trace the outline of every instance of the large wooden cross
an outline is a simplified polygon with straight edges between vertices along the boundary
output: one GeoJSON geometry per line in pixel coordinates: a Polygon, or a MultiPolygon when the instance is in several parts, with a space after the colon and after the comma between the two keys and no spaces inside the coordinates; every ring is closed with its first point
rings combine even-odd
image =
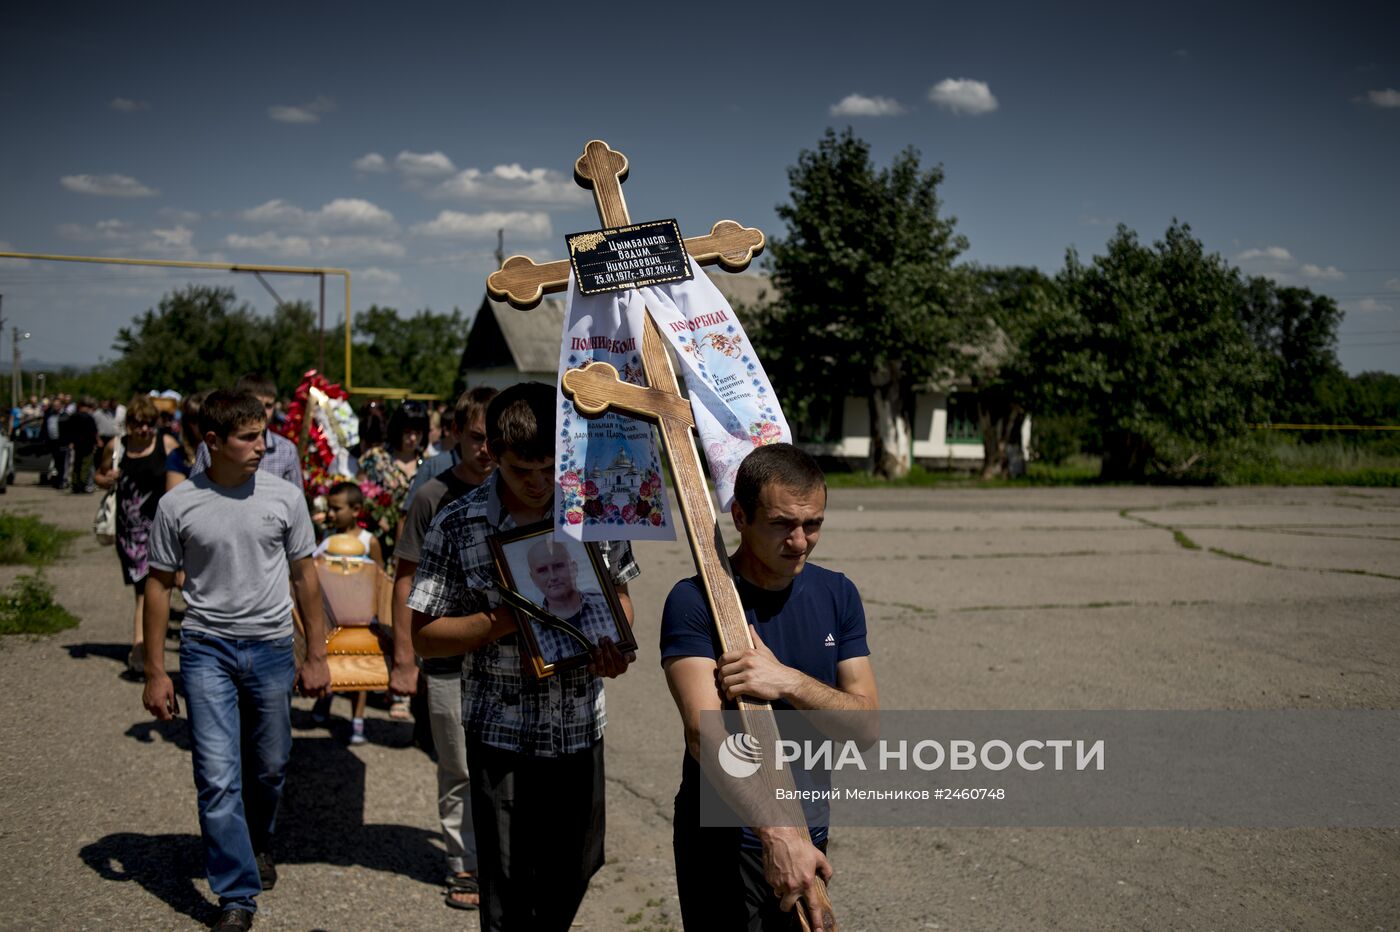
{"type": "MultiPolygon", "coordinates": [[[[611,410],[656,424],[669,462],[690,545],[724,652],[753,646],[742,605],[733,578],[695,443],[693,414],[689,402],[682,397],[661,330],[647,312],[641,354],[647,387],[621,382],[617,370],[607,363],[593,363],[563,374],[563,389],[583,416],[597,417],[611,410]]],[[[628,173],[628,160],[601,140],[592,140],[574,166],[575,181],[593,192],[600,220],[607,229],[631,224],[621,187],[628,173]]],[[[567,260],[538,264],[523,256],[513,256],[487,278],[488,293],[524,310],[536,306],[546,293],[561,292],[568,288],[570,265],[567,260]]],[[[709,235],[685,239],[687,253],[702,265],[717,264],[729,271],[743,271],[765,245],[763,232],[728,220],[717,222],[709,235]]],[[[777,729],[768,702],[743,698],[738,704],[746,730],[768,749],[774,748],[777,729]]],[[[822,927],[836,930],[831,904],[823,884],[814,902],[804,902],[801,907],[824,919],[822,927]]],[[[792,789],[791,775],[785,770],[776,773],[774,788],[792,789]]],[[[808,916],[799,908],[802,925],[808,928],[808,916]]],[[[764,767],[765,777],[774,772],[764,767]]]]}

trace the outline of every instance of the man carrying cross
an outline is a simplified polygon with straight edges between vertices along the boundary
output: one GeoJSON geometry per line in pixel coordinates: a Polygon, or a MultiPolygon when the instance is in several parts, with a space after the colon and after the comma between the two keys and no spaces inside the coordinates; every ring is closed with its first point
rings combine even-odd
{"type": "Polygon", "coordinates": [[[826,504],[825,476],[810,455],[787,443],[757,448],[739,465],[731,514],[741,542],[730,560],[753,638],[752,648],[722,651],[698,577],[682,580],[672,589],[662,617],[661,660],[685,728],[687,746],[681,786],[676,798],[673,843],[682,918],[686,929],[786,930],[797,927],[793,906],[799,896],[810,899],[816,876],[829,881],[833,869],[825,856],[827,825],[809,823],[810,840],[793,827],[725,828],[700,826],[700,781],[708,779],[699,763],[702,715],[744,695],[769,700],[776,709],[877,711],[878,694],[866,639],[865,617],[859,594],[847,577],[807,562],[820,536],[826,504]]]}

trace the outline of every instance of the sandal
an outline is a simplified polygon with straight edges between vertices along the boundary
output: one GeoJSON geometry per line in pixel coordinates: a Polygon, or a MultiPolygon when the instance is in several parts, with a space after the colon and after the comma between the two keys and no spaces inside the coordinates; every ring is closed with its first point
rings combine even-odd
{"type": "Polygon", "coordinates": [[[449,877],[445,899],[446,905],[452,908],[464,910],[477,910],[479,906],[479,900],[480,888],[476,877],[470,873],[449,877]],[[475,895],[478,899],[478,903],[465,902],[454,898],[455,895],[475,895]]]}
{"type": "Polygon", "coordinates": [[[392,720],[399,721],[408,721],[412,719],[408,699],[402,697],[395,698],[391,704],[389,715],[392,720]]]}

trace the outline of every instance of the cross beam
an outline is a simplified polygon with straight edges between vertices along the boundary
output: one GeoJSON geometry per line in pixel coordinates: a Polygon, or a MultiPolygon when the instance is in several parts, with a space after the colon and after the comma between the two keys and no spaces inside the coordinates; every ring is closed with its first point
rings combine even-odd
{"type": "MultiPolygon", "coordinates": [[[[564,372],[562,386],[582,415],[596,417],[612,410],[656,424],[668,459],[689,542],[724,652],[753,646],[740,597],[736,589],[695,443],[693,412],[682,395],[659,327],[648,312],[645,317],[641,357],[647,384],[644,388],[621,381],[615,368],[603,362],[564,372]]],[[[600,140],[592,140],[574,166],[575,181],[593,192],[599,216],[605,228],[625,227],[631,223],[621,188],[629,169],[627,158],[600,140]]],[[[513,256],[488,278],[488,292],[524,310],[537,305],[545,293],[567,289],[570,265],[567,260],[538,265],[525,256],[513,256]]],[[[706,236],[685,239],[687,252],[701,264],[717,264],[730,271],[742,271],[766,244],[761,231],[723,220],[706,236]]],[[[771,754],[779,736],[769,703],[745,697],[737,702],[746,729],[771,754]]],[[[822,918],[821,928],[837,932],[832,905],[818,877],[819,893],[797,911],[803,927],[809,929],[808,914],[822,918]]],[[[775,789],[793,789],[790,772],[763,769],[764,779],[773,783],[767,798],[775,799],[775,789]]]]}
{"type": "MultiPolygon", "coordinates": [[[[568,259],[538,264],[526,255],[515,255],[505,260],[500,269],[487,278],[487,290],[494,299],[507,301],[517,308],[528,309],[538,305],[545,294],[563,292],[568,286],[570,267],[568,259]]],[[[628,163],[622,153],[610,149],[604,141],[590,141],[575,166],[575,179],[582,187],[593,190],[600,217],[606,227],[626,226],[628,214],[620,185],[628,174],[628,163]]],[[[761,230],[742,226],[733,220],[722,220],[714,224],[709,234],[684,239],[687,253],[702,265],[718,264],[728,272],[742,272],[767,244],[761,230]]]]}

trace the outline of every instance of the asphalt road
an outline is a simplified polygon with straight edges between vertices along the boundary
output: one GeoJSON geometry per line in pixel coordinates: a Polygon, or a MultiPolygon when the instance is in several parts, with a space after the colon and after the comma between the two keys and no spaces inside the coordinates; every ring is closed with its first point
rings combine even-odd
{"type": "MultiPolygon", "coordinates": [[[[1400,491],[1331,489],[837,490],[815,561],[849,574],[863,592],[883,706],[892,709],[1156,709],[1397,708],[1400,700],[1400,491]]],[[[0,645],[0,683],[11,704],[0,720],[0,927],[22,929],[197,928],[215,915],[205,881],[184,723],[157,725],[141,709],[139,685],[120,679],[131,607],[113,554],[86,535],[96,501],[33,487],[24,474],[0,506],[84,531],[69,557],[45,572],[82,626],[50,638],[6,638],[0,645]]],[[[1400,929],[1400,831],[1373,829],[951,829],[842,828],[832,835],[833,895],[845,930],[1157,929],[1400,929]]],[[[409,744],[409,729],[372,705],[366,746],[347,748],[349,701],[337,699],[332,730],[311,728],[306,699],[294,701],[295,748],[280,831],[281,881],[261,902],[258,929],[474,929],[475,917],[443,907],[432,764],[409,744]]],[[[637,666],[608,687],[608,864],[595,879],[575,926],[591,930],[679,928],[670,851],[670,812],[683,747],[679,724],[656,659],[656,620],[669,585],[693,570],[681,544],[639,544],[643,576],[632,586],[642,650],[637,666]]],[[[0,586],[23,571],[0,566],[0,586]]]]}

